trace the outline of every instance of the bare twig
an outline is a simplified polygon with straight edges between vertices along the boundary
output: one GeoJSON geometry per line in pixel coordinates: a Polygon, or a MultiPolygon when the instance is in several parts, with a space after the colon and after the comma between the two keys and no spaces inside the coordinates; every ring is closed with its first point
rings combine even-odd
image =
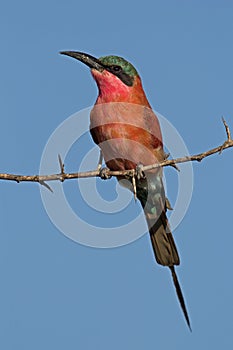
{"type": "MultiPolygon", "coordinates": [[[[39,183],[47,188],[51,191],[53,190],[50,187],[46,182],[51,181],[60,181],[62,182],[66,180],[82,178],[93,177],[100,177],[101,169],[98,168],[97,170],[91,171],[72,173],[65,173],[64,169],[64,165],[59,154],[58,159],[59,159],[60,173],[56,174],[44,175],[20,175],[4,173],[0,173],[0,180],[5,180],[18,182],[35,182],[39,183]]],[[[145,172],[159,167],[171,166],[177,168],[176,164],[188,162],[192,161],[196,161],[200,162],[205,158],[209,156],[217,153],[221,154],[223,150],[233,147],[233,140],[231,139],[231,135],[230,130],[225,120],[222,118],[225,128],[227,136],[227,140],[223,144],[219,146],[199,154],[172,159],[166,159],[162,162],[155,164],[141,167],[141,171],[145,172]]],[[[126,176],[130,177],[135,178],[135,169],[130,169],[132,170],[116,171],[106,170],[109,172],[105,175],[112,176],[126,176]]]]}
{"type": "Polygon", "coordinates": [[[228,141],[231,141],[231,135],[229,127],[226,122],[224,118],[222,117],[223,124],[224,124],[227,136],[228,141]]]}

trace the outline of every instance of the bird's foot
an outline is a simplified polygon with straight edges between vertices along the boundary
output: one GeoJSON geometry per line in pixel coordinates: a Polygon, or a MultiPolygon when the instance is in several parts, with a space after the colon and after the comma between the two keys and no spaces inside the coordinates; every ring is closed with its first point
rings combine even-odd
{"type": "Polygon", "coordinates": [[[103,168],[99,170],[99,175],[102,180],[106,180],[111,178],[113,176],[109,175],[109,173],[110,169],[106,167],[103,168]]]}
{"type": "Polygon", "coordinates": [[[144,168],[143,164],[140,163],[136,165],[135,172],[135,176],[137,179],[138,180],[143,179],[145,178],[145,174],[143,170],[143,166],[144,168]]]}

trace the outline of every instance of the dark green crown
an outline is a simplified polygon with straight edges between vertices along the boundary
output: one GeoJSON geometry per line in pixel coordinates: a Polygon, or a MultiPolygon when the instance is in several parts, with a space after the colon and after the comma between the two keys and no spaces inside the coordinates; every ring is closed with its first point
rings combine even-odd
{"type": "Polygon", "coordinates": [[[134,77],[138,75],[137,71],[136,70],[132,64],[127,61],[123,58],[118,56],[103,56],[105,57],[100,57],[99,60],[102,63],[107,66],[120,66],[126,74],[132,77],[134,77]]]}
{"type": "Polygon", "coordinates": [[[120,79],[121,79],[123,83],[129,86],[131,86],[134,84],[134,80],[137,75],[138,77],[138,74],[134,66],[123,58],[118,56],[107,56],[103,57],[100,57],[98,60],[108,71],[115,75],[120,79]]]}

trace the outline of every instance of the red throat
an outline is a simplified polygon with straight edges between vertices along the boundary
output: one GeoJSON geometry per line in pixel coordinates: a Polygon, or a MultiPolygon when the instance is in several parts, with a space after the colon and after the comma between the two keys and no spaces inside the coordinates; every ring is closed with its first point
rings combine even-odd
{"type": "Polygon", "coordinates": [[[111,73],[106,70],[102,72],[92,69],[92,74],[97,84],[99,91],[99,95],[97,99],[96,103],[121,102],[126,102],[144,105],[145,106],[150,107],[149,103],[146,97],[142,87],[141,81],[139,76],[135,77],[135,80],[133,86],[128,86],[121,81],[118,77],[111,73]]]}

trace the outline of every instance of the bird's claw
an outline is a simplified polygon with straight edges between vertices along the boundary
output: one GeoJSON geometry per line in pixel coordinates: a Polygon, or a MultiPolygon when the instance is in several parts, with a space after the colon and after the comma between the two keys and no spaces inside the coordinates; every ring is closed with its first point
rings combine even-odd
{"type": "Polygon", "coordinates": [[[111,178],[111,174],[110,176],[109,173],[110,169],[106,167],[102,168],[99,170],[99,175],[102,180],[106,180],[111,178]]]}
{"type": "Polygon", "coordinates": [[[135,172],[135,176],[138,180],[143,179],[145,178],[145,174],[143,170],[143,164],[140,163],[136,165],[135,172]]]}

